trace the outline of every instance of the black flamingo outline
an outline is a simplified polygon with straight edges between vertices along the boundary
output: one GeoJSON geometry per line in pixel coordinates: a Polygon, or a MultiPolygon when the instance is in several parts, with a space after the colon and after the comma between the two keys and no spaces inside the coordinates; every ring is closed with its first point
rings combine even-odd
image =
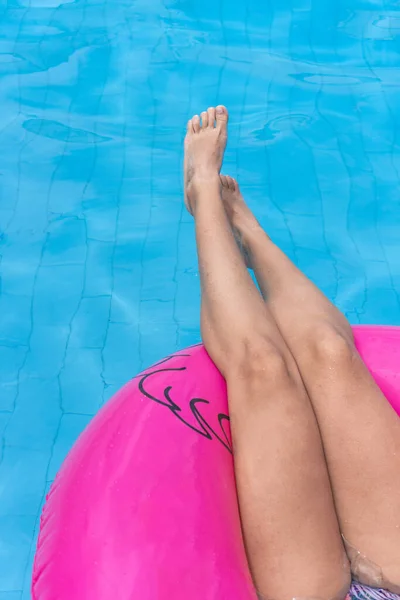
{"type": "Polygon", "coordinates": [[[152,369],[162,365],[176,357],[185,356],[190,356],[190,354],[170,355],[157,363],[151,368],[152,370],[137,376],[135,378],[141,377],[138,383],[138,388],[142,395],[155,402],[169,409],[174,416],[190,429],[200,435],[210,440],[217,439],[231,454],[233,453],[231,444],[223,425],[226,422],[230,422],[229,416],[223,413],[218,413],[218,420],[222,435],[216,432],[201,413],[199,409],[198,405],[203,404],[210,404],[209,400],[202,398],[195,397],[190,399],[189,404],[190,410],[199,427],[197,427],[186,421],[180,413],[182,409],[171,396],[172,385],[166,386],[163,391],[163,398],[158,398],[145,389],[145,383],[149,378],[160,373],[171,372],[184,372],[188,367],[172,367],[152,369]]]}

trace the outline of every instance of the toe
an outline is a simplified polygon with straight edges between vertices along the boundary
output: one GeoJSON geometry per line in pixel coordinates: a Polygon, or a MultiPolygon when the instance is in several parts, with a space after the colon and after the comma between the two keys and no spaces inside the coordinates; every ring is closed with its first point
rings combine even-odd
{"type": "Polygon", "coordinates": [[[203,111],[201,114],[201,125],[202,129],[206,129],[208,126],[208,113],[207,111],[203,111]]]}
{"type": "Polygon", "coordinates": [[[220,177],[221,185],[226,188],[228,187],[227,178],[226,176],[222,175],[220,175],[220,177]]]}
{"type": "Polygon", "coordinates": [[[214,107],[210,107],[207,111],[208,115],[208,127],[210,128],[214,128],[215,124],[216,116],[216,111],[214,107]]]}
{"type": "Polygon", "coordinates": [[[226,130],[228,119],[228,112],[225,106],[221,105],[218,105],[216,109],[216,118],[217,126],[218,128],[226,130]]]}
{"type": "Polygon", "coordinates": [[[187,134],[189,134],[193,133],[193,128],[192,119],[190,119],[187,123],[187,134]]]}
{"type": "Polygon", "coordinates": [[[200,131],[200,120],[199,115],[194,115],[192,119],[192,124],[194,132],[197,133],[200,131]]]}

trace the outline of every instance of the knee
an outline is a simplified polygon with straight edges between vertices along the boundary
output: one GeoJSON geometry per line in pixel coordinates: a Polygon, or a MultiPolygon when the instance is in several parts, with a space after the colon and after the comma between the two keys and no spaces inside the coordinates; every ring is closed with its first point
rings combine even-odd
{"type": "Polygon", "coordinates": [[[315,326],[309,338],[307,345],[307,351],[310,359],[316,364],[323,364],[330,367],[341,366],[345,366],[351,364],[356,354],[356,350],[353,337],[351,333],[338,331],[333,325],[323,323],[315,326]]]}
{"type": "Polygon", "coordinates": [[[264,386],[273,386],[282,385],[291,380],[291,370],[288,362],[288,358],[283,349],[281,348],[267,336],[256,334],[252,338],[245,341],[236,358],[235,365],[236,376],[238,375],[243,379],[249,382],[252,387],[260,384],[264,386]]]}

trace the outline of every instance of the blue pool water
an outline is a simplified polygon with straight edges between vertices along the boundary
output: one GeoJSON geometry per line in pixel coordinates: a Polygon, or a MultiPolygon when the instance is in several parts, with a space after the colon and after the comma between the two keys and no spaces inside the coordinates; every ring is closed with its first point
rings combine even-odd
{"type": "Polygon", "coordinates": [[[183,208],[181,167],[184,126],[190,115],[221,101],[231,109],[231,129],[224,171],[238,177],[247,198],[267,230],[289,255],[355,323],[400,324],[400,217],[399,194],[400,154],[399,52],[400,14],[399,4],[383,0],[128,0],[11,0],[1,3],[0,78],[0,217],[1,239],[0,362],[0,600],[27,600],[39,516],[44,496],[70,446],[101,405],[132,375],[163,355],[199,340],[199,285],[192,221],[183,208]]]}

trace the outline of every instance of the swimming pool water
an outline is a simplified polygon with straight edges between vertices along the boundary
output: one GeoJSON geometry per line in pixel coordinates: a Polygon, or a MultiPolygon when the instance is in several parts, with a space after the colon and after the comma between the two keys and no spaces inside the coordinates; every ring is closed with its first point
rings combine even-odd
{"type": "Polygon", "coordinates": [[[216,103],[225,102],[231,113],[230,139],[223,171],[237,177],[253,209],[272,237],[348,316],[352,323],[400,324],[400,217],[399,194],[400,154],[399,51],[400,5],[382,0],[265,0],[112,0],[12,0],[1,4],[0,78],[0,217],[1,239],[0,373],[0,600],[28,600],[30,573],[41,507],[46,493],[68,449],[99,407],[133,374],[165,354],[199,340],[199,286],[192,221],[183,208],[181,166],[185,121],[194,113],[216,103]]]}

